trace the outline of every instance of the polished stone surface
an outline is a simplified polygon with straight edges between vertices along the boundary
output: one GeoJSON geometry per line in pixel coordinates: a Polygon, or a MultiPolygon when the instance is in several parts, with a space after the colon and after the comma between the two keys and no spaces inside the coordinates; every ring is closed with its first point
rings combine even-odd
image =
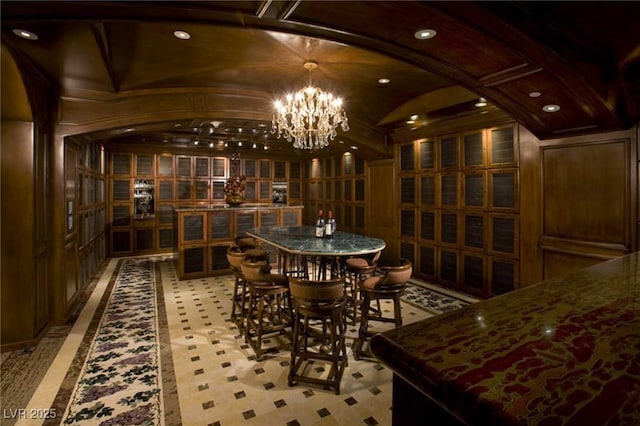
{"type": "Polygon", "coordinates": [[[174,209],[177,212],[190,212],[209,211],[232,210],[267,210],[298,209],[302,209],[305,207],[301,205],[271,204],[270,203],[244,203],[236,206],[225,204],[217,204],[201,205],[189,207],[182,207],[174,209]]]}
{"type": "Polygon", "coordinates": [[[371,347],[374,354],[397,374],[471,424],[544,425],[640,425],[640,255],[634,253],[593,266],[562,278],[553,279],[460,309],[454,312],[385,332],[372,340],[371,347]]]}
{"type": "Polygon", "coordinates": [[[374,253],[384,249],[386,245],[384,241],[380,239],[340,231],[336,231],[333,239],[315,238],[315,226],[277,226],[273,227],[261,227],[248,230],[248,234],[264,242],[272,245],[291,254],[313,256],[337,256],[360,255],[374,253]]]}

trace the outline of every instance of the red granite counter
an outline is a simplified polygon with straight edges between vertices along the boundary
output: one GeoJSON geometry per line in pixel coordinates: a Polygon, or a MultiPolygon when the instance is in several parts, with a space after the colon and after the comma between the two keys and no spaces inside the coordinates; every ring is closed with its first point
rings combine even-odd
{"type": "Polygon", "coordinates": [[[438,409],[453,424],[496,425],[640,425],[640,255],[635,253],[598,264],[560,279],[554,279],[465,307],[459,310],[395,329],[373,337],[371,344],[373,354],[394,371],[394,425],[409,425],[415,419],[429,419],[438,409]]]}

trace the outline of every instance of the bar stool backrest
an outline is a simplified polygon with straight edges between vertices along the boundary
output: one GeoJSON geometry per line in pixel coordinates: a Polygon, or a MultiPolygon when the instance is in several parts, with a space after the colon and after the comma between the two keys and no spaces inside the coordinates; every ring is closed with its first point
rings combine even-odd
{"type": "Polygon", "coordinates": [[[411,261],[405,259],[401,259],[401,266],[384,266],[380,268],[385,275],[382,281],[379,285],[381,287],[395,287],[404,285],[411,278],[412,272],[412,265],[411,261]]]}
{"type": "Polygon", "coordinates": [[[289,287],[292,298],[305,304],[322,304],[329,303],[341,300],[345,295],[343,278],[338,278],[327,280],[306,280],[293,277],[289,277],[289,287]]]}
{"type": "Polygon", "coordinates": [[[246,260],[241,261],[241,269],[244,276],[248,281],[253,282],[265,282],[268,280],[264,277],[263,272],[268,265],[265,261],[260,261],[254,262],[246,260]]]}
{"type": "Polygon", "coordinates": [[[236,237],[234,241],[237,247],[238,246],[239,247],[241,251],[245,251],[249,249],[254,249],[258,247],[258,245],[256,241],[253,237],[247,237],[249,236],[245,237],[236,237]]]}
{"type": "Polygon", "coordinates": [[[227,250],[226,254],[227,260],[233,269],[240,271],[241,269],[241,264],[245,256],[245,252],[244,254],[239,247],[235,246],[230,246],[227,250]]]}
{"type": "Polygon", "coordinates": [[[381,249],[380,251],[376,252],[374,256],[370,261],[369,259],[369,264],[372,265],[377,265],[377,263],[381,255],[382,251],[381,249]]]}

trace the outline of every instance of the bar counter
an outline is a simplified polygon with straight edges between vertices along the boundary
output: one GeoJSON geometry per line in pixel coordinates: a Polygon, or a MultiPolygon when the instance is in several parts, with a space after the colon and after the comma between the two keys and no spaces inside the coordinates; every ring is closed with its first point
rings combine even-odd
{"type": "Polygon", "coordinates": [[[548,280],[535,285],[470,305],[462,309],[388,331],[372,338],[371,353],[394,371],[393,425],[431,424],[508,425],[640,425],[640,255],[634,253],[604,262],[561,278],[548,280]]]}
{"type": "Polygon", "coordinates": [[[174,218],[175,222],[174,227],[177,231],[174,242],[179,279],[193,278],[220,275],[230,273],[230,269],[226,256],[226,251],[237,236],[246,236],[246,231],[253,228],[263,226],[292,226],[301,225],[304,205],[292,205],[253,204],[247,203],[239,206],[215,205],[200,205],[175,209],[174,218]]]}

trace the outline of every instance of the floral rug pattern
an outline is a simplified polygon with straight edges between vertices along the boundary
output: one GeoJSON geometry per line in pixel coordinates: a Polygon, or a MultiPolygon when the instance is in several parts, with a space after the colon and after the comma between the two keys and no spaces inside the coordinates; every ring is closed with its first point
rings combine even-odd
{"type": "Polygon", "coordinates": [[[455,310],[472,303],[434,290],[410,283],[401,297],[402,301],[424,310],[432,314],[437,315],[455,310]]]}
{"type": "Polygon", "coordinates": [[[155,266],[152,259],[125,259],[122,265],[114,288],[74,390],[64,417],[64,424],[90,423],[103,426],[128,425],[154,425],[163,424],[159,351],[159,331],[157,323],[155,266]]]}

